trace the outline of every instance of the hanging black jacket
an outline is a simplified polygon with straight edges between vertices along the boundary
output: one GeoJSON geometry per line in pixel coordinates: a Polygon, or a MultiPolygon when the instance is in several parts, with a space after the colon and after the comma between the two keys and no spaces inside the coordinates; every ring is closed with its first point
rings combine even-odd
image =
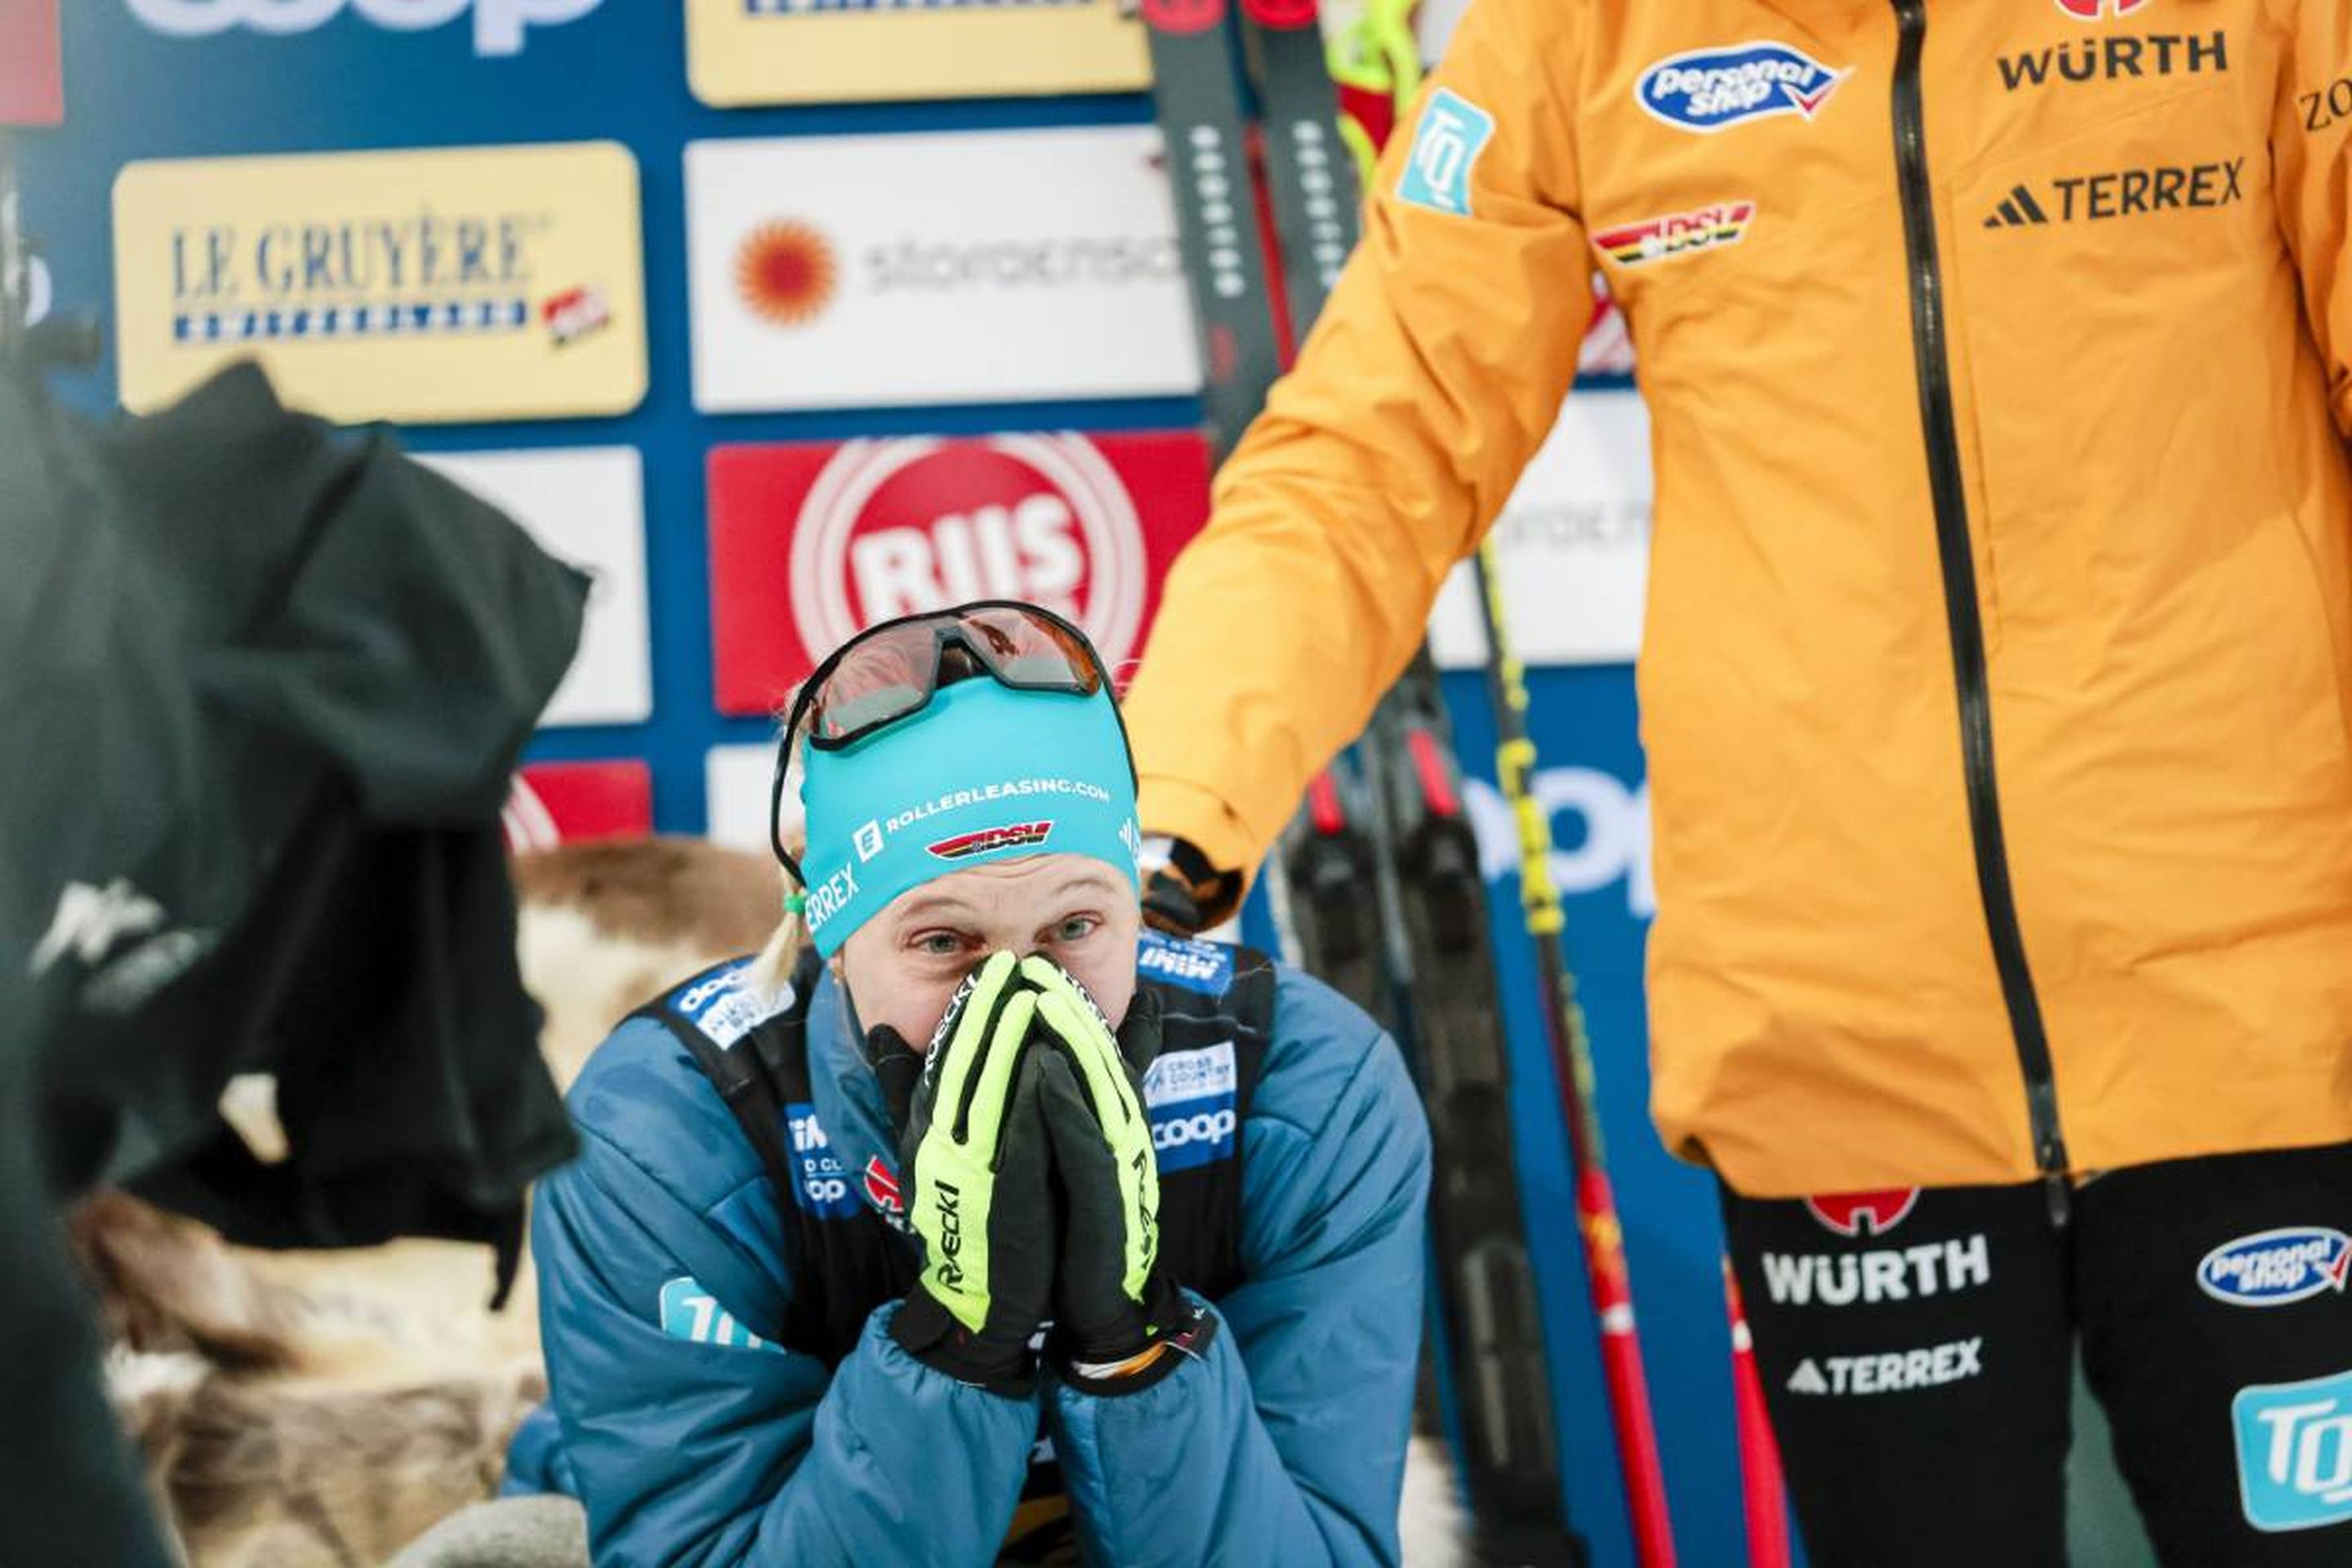
{"type": "MultiPolygon", "coordinates": [[[[537,1049],[538,1011],[520,986],[497,813],[518,752],[576,647],[587,584],[488,505],[399,455],[383,436],[347,437],[281,408],[257,369],[237,366],[161,416],[99,429],[58,410],[28,378],[0,374],[0,732],[10,752],[0,791],[0,1135],[58,1201],[100,1182],[123,1184],[257,1245],[359,1246],[409,1233],[514,1245],[528,1181],[569,1155],[572,1137],[537,1049]],[[257,1164],[216,1115],[220,1089],[235,1072],[273,1072],[291,1155],[278,1165],[257,1164]]],[[[0,1237],[8,1262],[50,1257],[51,1237],[0,1237]]],[[[44,1356],[10,1323],[11,1360],[44,1356]]],[[[26,1287],[18,1299],[47,1314],[56,1294],[26,1287]]]]}

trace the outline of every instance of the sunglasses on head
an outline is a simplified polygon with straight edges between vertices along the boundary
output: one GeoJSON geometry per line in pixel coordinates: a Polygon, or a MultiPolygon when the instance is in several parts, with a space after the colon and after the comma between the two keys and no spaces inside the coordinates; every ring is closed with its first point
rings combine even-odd
{"type": "Polygon", "coordinates": [[[927,708],[943,686],[982,675],[1011,689],[1089,696],[1110,686],[1109,675],[1084,634],[1073,624],[1044,608],[1019,601],[990,600],[885,621],[860,633],[829,655],[798,688],[779,745],[772,786],[771,849],[797,881],[806,884],[800,865],[782,843],[782,803],[795,740],[820,751],[840,751],[927,708]]]}

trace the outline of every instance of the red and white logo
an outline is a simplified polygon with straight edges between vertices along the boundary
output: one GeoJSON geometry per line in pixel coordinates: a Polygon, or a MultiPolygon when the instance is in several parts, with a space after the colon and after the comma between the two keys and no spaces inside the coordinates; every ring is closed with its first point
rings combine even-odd
{"type": "Polygon", "coordinates": [[[1253,21],[1262,26],[1281,30],[1298,30],[1315,26],[1318,20],[1319,0],[1243,0],[1244,10],[1253,21]]]}
{"type": "Polygon", "coordinates": [[[1114,671],[1139,650],[1160,575],[1206,515],[1206,449],[1192,436],[1096,437],[1064,433],[861,440],[837,446],[723,446],[709,459],[717,700],[727,713],[769,713],[826,653],[875,622],[981,598],[1014,598],[1040,604],[1078,623],[1114,671]]]}
{"type": "Polygon", "coordinates": [[[55,126],[64,119],[59,0],[0,0],[0,37],[8,39],[7,48],[0,49],[0,125],[55,126]]]}
{"type": "Polygon", "coordinates": [[[560,292],[542,302],[541,309],[542,321],[557,347],[567,346],[583,337],[610,325],[613,312],[604,291],[592,286],[579,286],[560,292]]]}
{"type": "Polygon", "coordinates": [[[869,1156],[862,1175],[862,1186],[868,1202],[887,1215],[901,1215],[904,1211],[899,1184],[895,1173],[882,1161],[879,1155],[869,1156]]]}
{"type": "Polygon", "coordinates": [[[2145,7],[2152,0],[2054,0],[2060,9],[2073,18],[2087,22],[2098,22],[2111,16],[2118,18],[2130,16],[2145,7]]]}
{"type": "Polygon", "coordinates": [[[562,844],[600,838],[642,837],[652,832],[652,788],[650,766],[639,761],[538,763],[525,767],[515,775],[500,817],[508,851],[516,854],[549,849],[562,844]]]}
{"type": "Polygon", "coordinates": [[[1223,21],[1225,11],[1225,0],[1142,0],[1141,8],[1146,25],[1158,31],[1175,34],[1189,34],[1203,31],[1223,21]]]}
{"type": "Polygon", "coordinates": [[[1885,1236],[1914,1210],[1921,1190],[1916,1187],[1812,1197],[1805,1200],[1806,1208],[1822,1226],[1845,1237],[1885,1236]]]}
{"type": "Polygon", "coordinates": [[[1029,823],[1008,824],[959,835],[927,846],[928,853],[941,859],[955,860],[1015,848],[1026,848],[1044,843],[1049,837],[1055,823],[1050,819],[1029,823]]]}

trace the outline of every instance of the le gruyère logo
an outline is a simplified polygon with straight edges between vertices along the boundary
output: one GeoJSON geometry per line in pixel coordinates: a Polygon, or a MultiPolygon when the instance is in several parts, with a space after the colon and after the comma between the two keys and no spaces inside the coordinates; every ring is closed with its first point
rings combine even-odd
{"type": "Polygon", "coordinates": [[[645,375],[635,165],[626,151],[609,142],[529,147],[174,161],[131,164],[116,183],[117,287],[124,401],[138,408],[166,401],[229,357],[258,354],[288,396],[337,418],[461,419],[626,411],[642,394],[645,375]]]}

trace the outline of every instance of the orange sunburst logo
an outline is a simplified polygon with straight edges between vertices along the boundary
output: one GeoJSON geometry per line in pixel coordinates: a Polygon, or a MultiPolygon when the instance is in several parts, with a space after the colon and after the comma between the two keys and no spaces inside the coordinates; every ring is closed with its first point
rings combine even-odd
{"type": "Polygon", "coordinates": [[[735,270],[739,296],[749,310],[770,323],[786,327],[801,325],[823,310],[835,294],[838,271],[833,249],[824,236],[809,225],[796,221],[779,221],[761,224],[744,239],[737,254],[735,270]]]}

